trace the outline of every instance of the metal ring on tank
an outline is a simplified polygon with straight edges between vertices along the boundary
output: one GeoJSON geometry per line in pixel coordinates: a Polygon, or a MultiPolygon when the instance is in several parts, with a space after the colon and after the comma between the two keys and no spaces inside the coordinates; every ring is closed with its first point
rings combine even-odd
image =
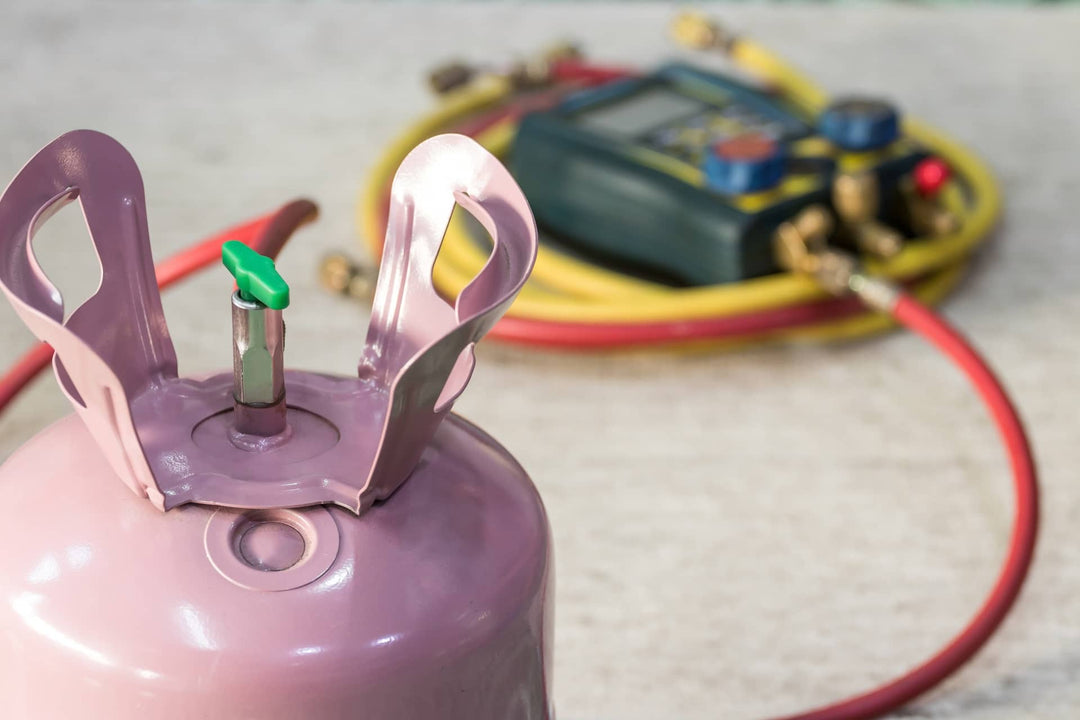
{"type": "Polygon", "coordinates": [[[337,557],[340,544],[340,535],[338,527],[330,512],[321,505],[296,509],[239,510],[232,508],[221,508],[212,514],[206,526],[204,538],[205,549],[210,562],[221,575],[238,586],[256,591],[277,592],[295,589],[314,582],[327,572],[337,557]],[[255,528],[275,524],[283,525],[298,533],[303,542],[303,548],[297,559],[281,569],[260,567],[260,563],[245,555],[243,545],[244,537],[255,528]]]}

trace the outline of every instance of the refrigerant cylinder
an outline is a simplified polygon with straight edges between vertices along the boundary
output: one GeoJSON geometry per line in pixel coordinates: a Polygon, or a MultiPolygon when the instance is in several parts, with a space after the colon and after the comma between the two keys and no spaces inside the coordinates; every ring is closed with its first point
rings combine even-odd
{"type": "Polygon", "coordinates": [[[360,370],[349,378],[285,370],[288,287],[269,260],[243,245],[226,245],[224,257],[238,288],[222,286],[222,312],[233,314],[232,370],[203,378],[180,378],[152,268],[141,179],[132,158],[111,138],[86,130],[61,136],[30,160],[0,199],[0,284],[28,328],[58,351],[53,368],[76,412],[40,433],[0,467],[0,503],[9,513],[0,527],[0,716],[8,720],[64,718],[462,720],[550,719],[552,579],[549,527],[540,498],[525,472],[495,440],[449,411],[473,370],[473,345],[509,306],[533,266],[537,232],[525,200],[505,169],[481,147],[461,136],[441,136],[421,144],[403,163],[393,187],[384,257],[360,370]],[[102,267],[101,288],[66,319],[60,296],[33,259],[31,236],[44,219],[67,201],[80,202],[102,267]],[[451,305],[431,285],[432,265],[452,210],[458,204],[476,217],[494,238],[493,259],[451,305]]]}

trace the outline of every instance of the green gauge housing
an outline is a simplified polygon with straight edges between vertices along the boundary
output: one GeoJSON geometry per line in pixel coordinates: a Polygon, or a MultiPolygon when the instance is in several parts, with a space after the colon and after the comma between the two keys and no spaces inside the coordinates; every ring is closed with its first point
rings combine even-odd
{"type": "Polygon", "coordinates": [[[553,109],[528,114],[521,123],[510,153],[510,165],[542,228],[560,244],[589,259],[681,285],[725,284],[780,271],[771,252],[774,229],[810,204],[830,204],[830,185],[837,168],[853,166],[877,173],[882,199],[878,218],[902,229],[905,221],[898,183],[927,154],[902,137],[873,150],[843,150],[816,131],[817,120],[779,97],[735,79],[673,63],[646,77],[621,80],[571,95],[553,109]],[[758,138],[755,143],[735,142],[748,137],[758,138]]]}

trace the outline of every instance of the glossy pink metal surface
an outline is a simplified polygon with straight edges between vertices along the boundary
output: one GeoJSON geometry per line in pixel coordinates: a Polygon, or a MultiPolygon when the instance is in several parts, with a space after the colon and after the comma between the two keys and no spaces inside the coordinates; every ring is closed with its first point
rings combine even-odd
{"type": "MultiPolygon", "coordinates": [[[[0,467],[0,502],[11,513],[0,529],[0,716],[7,720],[137,719],[264,720],[513,720],[548,719],[551,626],[548,610],[552,588],[547,524],[539,498],[524,472],[503,449],[470,425],[453,416],[439,428],[421,466],[391,499],[358,516],[344,509],[319,507],[297,512],[329,514],[339,547],[332,564],[315,581],[284,591],[251,590],[218,572],[205,548],[216,513],[243,515],[244,511],[190,504],[162,513],[124,488],[79,419],[70,416],[43,432],[0,467]]],[[[268,577],[303,572],[307,562],[268,577]]]]}
{"type": "Polygon", "coordinates": [[[473,372],[472,346],[512,302],[536,258],[536,230],[524,198],[503,167],[481,147],[461,136],[434,137],[408,156],[395,182],[382,274],[359,375],[350,378],[286,371],[288,432],[265,443],[237,442],[232,421],[231,372],[202,379],[179,378],[152,271],[141,182],[127,151],[100,133],[81,131],[63,136],[34,157],[0,199],[0,285],[30,329],[57,348],[56,374],[78,413],[45,430],[0,466],[0,501],[10,514],[0,533],[0,717],[9,720],[90,718],[456,720],[550,720],[552,576],[549,528],[541,501],[523,469],[490,437],[449,412],[473,372]],[[32,233],[63,201],[80,200],[101,261],[104,279],[98,293],[64,320],[62,299],[32,257],[32,233]],[[496,241],[492,259],[451,306],[434,294],[430,270],[455,203],[474,214],[496,241]]]}
{"type": "Polygon", "coordinates": [[[232,408],[230,388],[177,379],[177,363],[154,280],[141,177],[131,156],[113,139],[94,131],[74,131],[46,146],[21,170],[0,199],[0,286],[31,331],[56,349],[55,370],[65,392],[123,481],[163,510],[190,502],[253,508],[291,507],[330,502],[359,512],[391,494],[409,475],[433,432],[467,384],[473,368],[473,345],[508,308],[530,273],[537,249],[536,227],[524,197],[505,167],[472,140],[456,134],[436,137],[422,143],[403,162],[393,184],[388,231],[372,317],[358,377],[317,388],[286,386],[291,405],[293,461],[285,472],[276,453],[253,453],[229,444],[196,447],[191,438],[199,424],[232,408]],[[38,266],[32,251],[32,235],[60,206],[78,199],[103,269],[100,289],[65,319],[62,297],[38,266]],[[437,295],[430,276],[451,212],[458,203],[487,228],[495,244],[491,259],[451,305],[437,295]],[[315,416],[335,426],[345,440],[315,451],[304,446],[323,441],[304,432],[298,419],[315,416]]]}

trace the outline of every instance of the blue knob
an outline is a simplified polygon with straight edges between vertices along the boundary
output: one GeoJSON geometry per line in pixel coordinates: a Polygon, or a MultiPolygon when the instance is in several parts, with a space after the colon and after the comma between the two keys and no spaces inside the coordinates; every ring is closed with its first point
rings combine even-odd
{"type": "Polygon", "coordinates": [[[900,132],[898,111],[892,104],[880,100],[865,98],[845,98],[830,104],[820,116],[818,126],[819,132],[828,140],[843,150],[859,152],[875,150],[889,145],[899,137],[900,132]]]}
{"type": "Polygon", "coordinates": [[[709,187],[725,195],[739,195],[764,191],[778,185],[785,173],[785,159],[783,150],[775,139],[760,133],[747,133],[722,140],[712,145],[706,153],[704,161],[705,180],[709,187]]]}

